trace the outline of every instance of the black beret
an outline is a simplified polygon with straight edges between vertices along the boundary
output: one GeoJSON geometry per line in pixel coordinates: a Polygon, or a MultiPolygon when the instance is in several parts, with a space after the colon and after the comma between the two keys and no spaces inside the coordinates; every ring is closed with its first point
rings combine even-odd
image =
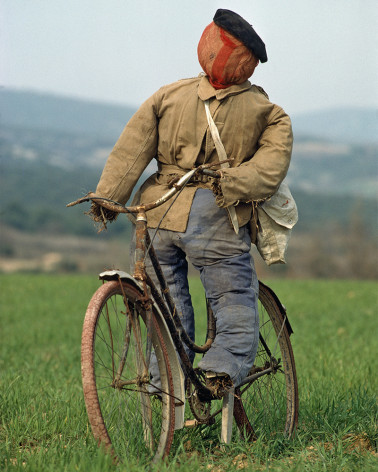
{"type": "Polygon", "coordinates": [[[218,26],[222,28],[242,42],[262,63],[267,62],[268,59],[264,42],[262,40],[250,24],[239,15],[236,13],[226,9],[218,9],[213,19],[214,23],[218,26]]]}

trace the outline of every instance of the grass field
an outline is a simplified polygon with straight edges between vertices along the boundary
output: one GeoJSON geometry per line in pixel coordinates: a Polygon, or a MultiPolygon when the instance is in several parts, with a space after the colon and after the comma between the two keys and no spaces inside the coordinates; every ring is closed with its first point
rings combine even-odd
{"type": "MultiPolygon", "coordinates": [[[[155,470],[194,471],[270,470],[275,471],[378,471],[377,438],[377,389],[378,385],[377,318],[378,310],[376,282],[274,280],[270,284],[285,305],[294,331],[292,339],[296,361],[300,396],[300,415],[298,431],[294,439],[259,440],[247,445],[237,438],[224,451],[219,448],[219,431],[209,428],[203,428],[182,439],[174,448],[167,463],[158,465],[155,470]]],[[[14,275],[0,277],[1,298],[0,333],[0,470],[71,471],[134,471],[143,470],[133,456],[128,463],[117,468],[97,447],[89,429],[82,395],[80,373],[80,340],[83,317],[91,294],[100,285],[95,277],[79,276],[14,275]]],[[[192,280],[195,305],[203,303],[198,281],[192,280]]]]}

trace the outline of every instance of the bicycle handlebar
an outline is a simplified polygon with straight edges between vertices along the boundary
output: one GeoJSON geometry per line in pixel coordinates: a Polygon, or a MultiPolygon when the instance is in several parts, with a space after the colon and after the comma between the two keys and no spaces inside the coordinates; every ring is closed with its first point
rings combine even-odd
{"type": "Polygon", "coordinates": [[[226,162],[230,162],[231,159],[226,160],[211,164],[203,164],[189,171],[180,178],[177,182],[172,185],[172,188],[156,201],[149,203],[136,206],[127,207],[113,200],[98,196],[94,193],[90,192],[85,196],[77,200],[66,205],[68,208],[88,201],[101,201],[101,206],[111,211],[118,213],[138,213],[141,211],[148,211],[161,205],[170,199],[184,187],[188,184],[195,174],[203,174],[215,178],[220,178],[221,176],[218,171],[213,170],[211,168],[222,164],[226,162]]]}

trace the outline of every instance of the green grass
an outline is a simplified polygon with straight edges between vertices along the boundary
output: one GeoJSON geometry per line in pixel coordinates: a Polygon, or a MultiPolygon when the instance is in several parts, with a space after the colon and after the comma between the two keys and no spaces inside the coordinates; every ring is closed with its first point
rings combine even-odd
{"type": "MultiPolygon", "coordinates": [[[[286,306],[294,332],[292,338],[297,368],[300,396],[300,417],[297,436],[290,440],[279,438],[267,441],[261,438],[254,444],[245,444],[237,438],[224,451],[219,448],[219,431],[210,427],[203,427],[178,436],[168,464],[158,464],[157,470],[191,471],[254,470],[289,471],[372,471],[378,469],[377,441],[377,324],[377,286],[376,282],[274,280],[270,284],[286,306]]],[[[141,470],[135,457],[126,466],[118,467],[96,446],[88,424],[82,395],[80,373],[80,340],[83,317],[90,296],[99,285],[96,277],[78,276],[13,275],[0,277],[1,300],[0,335],[0,470],[66,471],[141,470]]],[[[204,304],[197,280],[192,280],[194,304],[204,304]]],[[[198,332],[203,325],[203,316],[197,319],[198,332]]]]}

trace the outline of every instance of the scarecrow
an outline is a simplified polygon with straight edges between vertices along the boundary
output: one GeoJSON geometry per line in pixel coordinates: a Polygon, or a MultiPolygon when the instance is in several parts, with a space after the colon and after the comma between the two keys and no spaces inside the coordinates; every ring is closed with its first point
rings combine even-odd
{"type": "MultiPolygon", "coordinates": [[[[164,218],[169,202],[147,213],[148,226],[151,233],[160,225],[154,246],[183,324],[189,336],[194,340],[194,316],[188,284],[188,260],[198,271],[216,320],[217,333],[212,346],[198,364],[205,371],[208,387],[221,396],[219,386],[238,386],[252,367],[258,346],[259,326],[257,303],[258,295],[258,281],[250,252],[251,244],[256,242],[256,203],[265,200],[275,193],[288,171],[292,147],[292,133],[290,119],[282,108],[272,103],[262,88],[251,84],[249,80],[258,64],[267,62],[265,45],[252,26],[239,15],[229,10],[218,9],[211,23],[204,30],[198,45],[198,58],[203,71],[198,77],[181,80],[162,87],[143,104],[127,124],[108,158],[95,194],[125,204],[138,180],[147,166],[154,158],[157,162],[158,171],[146,180],[135,195],[132,205],[154,201],[167,191],[171,181],[199,164],[220,162],[210,129],[204,104],[208,103],[210,114],[217,128],[230,164],[219,169],[219,180],[203,176],[183,189],[164,218]]],[[[101,201],[92,204],[91,213],[93,219],[104,224],[115,219],[115,214],[101,207],[101,201]]],[[[192,361],[195,354],[189,351],[192,361]]]]}

